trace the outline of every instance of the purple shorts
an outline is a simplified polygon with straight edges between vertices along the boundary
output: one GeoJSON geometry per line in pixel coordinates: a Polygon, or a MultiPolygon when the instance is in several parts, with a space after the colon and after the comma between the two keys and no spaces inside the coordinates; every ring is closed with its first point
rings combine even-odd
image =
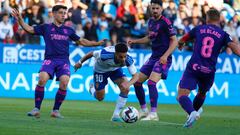
{"type": "Polygon", "coordinates": [[[59,81],[59,78],[63,75],[71,76],[70,75],[70,64],[69,60],[61,59],[45,59],[42,64],[42,66],[39,72],[46,72],[50,75],[50,79],[53,79],[54,75],[55,73],[56,75],[56,80],[59,81]]]}
{"type": "Polygon", "coordinates": [[[141,68],[140,71],[141,72],[147,76],[149,77],[152,71],[156,72],[157,73],[161,74],[161,78],[163,79],[167,79],[168,72],[172,62],[170,61],[167,62],[167,64],[160,64],[159,59],[151,59],[151,58],[147,60],[141,68]]]}
{"type": "Polygon", "coordinates": [[[199,71],[192,70],[191,68],[187,68],[184,73],[180,81],[179,86],[180,88],[185,89],[193,90],[197,88],[198,85],[199,90],[205,92],[209,91],[209,90],[213,84],[215,75],[215,73],[203,73],[199,71]]]}

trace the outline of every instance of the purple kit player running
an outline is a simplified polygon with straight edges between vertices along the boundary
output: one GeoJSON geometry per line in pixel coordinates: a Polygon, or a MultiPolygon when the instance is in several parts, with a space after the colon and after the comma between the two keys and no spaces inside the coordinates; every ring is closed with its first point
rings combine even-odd
{"type": "Polygon", "coordinates": [[[214,81],[214,79],[216,68],[215,68],[217,61],[218,56],[222,48],[227,46],[231,48],[235,54],[240,55],[240,47],[236,43],[232,42],[230,36],[219,27],[220,17],[220,13],[215,9],[210,9],[207,13],[206,19],[207,25],[198,26],[194,28],[187,34],[182,37],[179,42],[179,49],[181,50],[184,44],[189,41],[194,39],[195,43],[194,44],[194,50],[191,58],[187,65],[186,69],[180,81],[177,99],[183,109],[187,112],[189,116],[187,120],[184,125],[184,127],[191,127],[194,122],[199,118],[202,111],[201,107],[203,104],[207,93],[211,87],[214,81]],[[194,97],[193,104],[188,96],[191,90],[195,89],[198,84],[198,94],[194,97]]]}
{"type": "Polygon", "coordinates": [[[167,78],[168,71],[170,66],[172,62],[172,58],[171,54],[175,49],[177,45],[177,41],[175,29],[173,28],[172,24],[168,19],[161,15],[162,9],[162,0],[151,0],[151,12],[154,18],[149,19],[148,26],[149,33],[146,37],[136,40],[131,40],[127,42],[130,44],[142,44],[151,42],[152,48],[152,54],[148,61],[141,67],[138,81],[134,84],[135,90],[136,95],[139,101],[141,108],[139,111],[140,113],[140,117],[143,120],[154,120],[158,121],[159,119],[157,113],[158,93],[156,85],[159,80],[167,78]],[[147,81],[150,97],[151,111],[149,114],[147,107],[146,108],[145,94],[142,83],[146,81],[148,78],[148,83],[147,81]]]}
{"type": "Polygon", "coordinates": [[[76,42],[77,44],[85,46],[95,46],[103,44],[104,40],[97,42],[88,40],[81,38],[75,34],[75,31],[71,28],[63,25],[67,11],[67,7],[61,5],[57,5],[52,8],[52,10],[54,17],[54,22],[50,24],[43,24],[38,26],[32,27],[25,23],[24,23],[23,19],[21,15],[17,9],[13,9],[12,14],[18,21],[22,28],[29,33],[43,36],[46,44],[45,51],[45,59],[40,70],[38,84],[35,89],[35,108],[30,112],[28,112],[28,116],[40,117],[40,109],[42,101],[44,97],[44,87],[47,81],[53,78],[55,73],[57,78],[60,83],[55,99],[55,103],[52,111],[51,116],[57,118],[63,118],[59,112],[60,107],[65,98],[66,94],[67,85],[69,81],[70,73],[69,50],[69,42],[72,40],[76,42]]]}

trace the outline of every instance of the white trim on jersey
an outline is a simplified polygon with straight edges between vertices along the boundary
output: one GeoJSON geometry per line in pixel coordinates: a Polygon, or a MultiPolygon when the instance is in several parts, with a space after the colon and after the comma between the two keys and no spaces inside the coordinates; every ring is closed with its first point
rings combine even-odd
{"type": "Polygon", "coordinates": [[[137,70],[134,64],[133,62],[133,64],[127,67],[130,74],[133,75],[137,73],[137,70]]]}
{"type": "Polygon", "coordinates": [[[93,57],[97,59],[100,58],[101,52],[101,50],[96,50],[98,51],[93,51],[93,57]]]}

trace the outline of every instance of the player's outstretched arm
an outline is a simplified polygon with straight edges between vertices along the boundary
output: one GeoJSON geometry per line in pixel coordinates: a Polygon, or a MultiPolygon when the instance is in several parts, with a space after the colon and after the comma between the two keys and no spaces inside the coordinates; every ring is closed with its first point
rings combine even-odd
{"type": "Polygon", "coordinates": [[[228,44],[228,48],[229,46],[236,55],[240,56],[240,45],[234,42],[229,42],[228,44]]]}
{"type": "Polygon", "coordinates": [[[103,44],[108,40],[106,39],[104,39],[97,42],[95,41],[91,41],[84,38],[79,38],[81,39],[75,42],[79,45],[86,46],[99,46],[103,44]]]}
{"type": "Polygon", "coordinates": [[[167,59],[169,55],[171,55],[176,48],[178,44],[176,36],[171,36],[170,39],[170,44],[168,49],[160,59],[160,63],[165,64],[167,63],[167,59]]]}
{"type": "Polygon", "coordinates": [[[178,42],[178,48],[181,52],[183,48],[185,46],[185,42],[184,42],[180,40],[178,42]]]}
{"type": "Polygon", "coordinates": [[[134,64],[131,65],[127,67],[129,72],[132,76],[132,77],[128,82],[126,88],[128,88],[132,85],[138,80],[139,76],[137,72],[137,70],[134,64]]]}
{"type": "Polygon", "coordinates": [[[19,9],[15,9],[15,7],[12,11],[12,13],[11,13],[13,17],[15,17],[22,28],[29,33],[34,34],[34,28],[31,26],[30,26],[24,22],[22,17],[18,10],[19,9]]]}
{"type": "Polygon", "coordinates": [[[139,77],[138,78],[138,73],[134,73],[136,74],[132,74],[132,79],[131,77],[130,81],[124,81],[121,85],[121,87],[125,89],[129,89],[129,87],[135,83],[138,79],[139,77]]]}
{"type": "Polygon", "coordinates": [[[138,73],[134,73],[136,74],[133,74],[131,79],[130,79],[129,83],[130,87],[132,85],[137,81],[139,77],[138,73]]]}
{"type": "Polygon", "coordinates": [[[188,33],[186,34],[181,38],[180,39],[178,42],[178,49],[181,50],[182,50],[185,45],[186,42],[190,41],[190,37],[188,33]]]}
{"type": "Polygon", "coordinates": [[[134,44],[145,44],[150,42],[149,36],[145,36],[145,37],[139,39],[133,40],[128,40],[127,42],[129,45],[134,44]]]}
{"type": "Polygon", "coordinates": [[[74,66],[75,72],[82,67],[82,65],[84,62],[92,57],[93,57],[93,52],[90,52],[88,53],[77,62],[74,66]]]}

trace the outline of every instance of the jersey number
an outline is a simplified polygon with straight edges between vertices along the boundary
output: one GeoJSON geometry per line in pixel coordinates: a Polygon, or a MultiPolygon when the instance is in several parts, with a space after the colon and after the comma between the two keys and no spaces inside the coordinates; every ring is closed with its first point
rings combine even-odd
{"type": "Polygon", "coordinates": [[[103,82],[103,75],[99,74],[96,74],[95,76],[96,82],[103,82]]]}
{"type": "Polygon", "coordinates": [[[207,58],[211,57],[212,51],[214,44],[215,41],[214,40],[212,37],[205,37],[202,42],[201,55],[206,58],[207,58]]]}

